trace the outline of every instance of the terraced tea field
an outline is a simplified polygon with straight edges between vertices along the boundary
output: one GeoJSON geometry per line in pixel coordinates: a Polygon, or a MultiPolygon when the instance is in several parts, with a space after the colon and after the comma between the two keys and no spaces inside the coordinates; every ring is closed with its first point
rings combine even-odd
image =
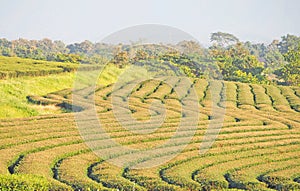
{"type": "MultiPolygon", "coordinates": [[[[89,148],[83,140],[76,124],[76,113],[57,114],[15,119],[1,119],[0,124],[0,174],[0,181],[13,180],[20,183],[26,179],[33,179],[32,187],[42,185],[38,190],[170,190],[300,190],[300,88],[215,81],[208,81],[200,79],[193,79],[191,88],[195,89],[198,98],[200,114],[197,129],[189,144],[173,158],[164,164],[145,169],[133,168],[129,165],[119,167],[100,158],[89,148]],[[199,149],[209,124],[217,120],[212,114],[213,90],[214,85],[220,87],[217,98],[219,110],[226,108],[224,119],[221,130],[211,148],[205,154],[199,154],[199,149]],[[40,183],[35,177],[43,177],[40,183]]],[[[151,133],[141,134],[126,129],[116,118],[112,104],[113,85],[95,88],[95,102],[97,114],[102,126],[111,139],[127,147],[137,149],[150,149],[163,144],[175,134],[179,123],[186,116],[181,113],[181,104],[184,97],[179,97],[169,85],[152,80],[145,81],[134,88],[129,95],[129,106],[132,117],[146,123],[150,118],[151,113],[159,113],[156,107],[148,107],[155,101],[165,104],[166,116],[159,128],[153,130],[157,124],[146,124],[143,128],[151,133]]],[[[43,105],[55,104],[66,107],[70,105],[72,97],[71,90],[66,89],[43,96],[30,96],[28,100],[43,105]]],[[[173,154],[177,147],[183,146],[181,140],[190,135],[187,127],[182,136],[177,138],[178,144],[168,145],[163,153],[156,155],[150,155],[137,163],[144,166],[151,161],[162,160],[173,154]]],[[[127,160],[135,153],[120,153],[116,158],[127,160]]],[[[94,141],[107,141],[97,139],[97,130],[94,134],[90,134],[94,141]]],[[[181,79],[174,83],[177,88],[183,86],[181,79]]],[[[186,97],[191,93],[190,88],[184,89],[186,97]]],[[[3,182],[2,189],[6,190],[3,182]]],[[[87,117],[87,123],[91,120],[87,117]]]]}

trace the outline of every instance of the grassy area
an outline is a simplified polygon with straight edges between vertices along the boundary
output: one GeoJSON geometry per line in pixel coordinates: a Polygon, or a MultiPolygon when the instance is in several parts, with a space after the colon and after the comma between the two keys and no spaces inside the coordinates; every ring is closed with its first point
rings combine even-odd
{"type": "Polygon", "coordinates": [[[26,77],[10,79],[0,81],[0,108],[1,106],[0,118],[12,118],[34,116],[48,113],[59,112],[56,108],[50,107],[45,107],[34,105],[29,104],[25,96],[32,95],[43,95],[66,88],[71,88],[73,84],[74,78],[74,73],[67,73],[65,74],[60,74],[38,77],[26,77]]]}
{"type": "MultiPolygon", "coordinates": [[[[5,77],[6,79],[0,80],[0,118],[14,118],[34,116],[43,114],[60,113],[62,112],[58,107],[50,106],[33,105],[27,102],[26,96],[31,95],[43,96],[49,93],[68,88],[68,89],[73,87],[76,76],[75,70],[79,64],[39,61],[29,59],[14,58],[0,56],[0,72],[13,73],[22,70],[24,75],[5,77]],[[60,72],[48,73],[41,73],[47,70],[56,70],[60,72]],[[28,73],[35,71],[41,72],[32,75],[28,73]],[[64,72],[62,68],[70,68],[66,70],[71,72],[64,72]]],[[[122,70],[111,64],[106,66],[99,78],[98,84],[105,85],[112,83],[115,81],[118,75],[122,70]]],[[[89,67],[91,68],[94,66],[82,66],[84,70],[89,67]]],[[[91,71],[82,71],[88,73],[94,73],[91,71]]]]}

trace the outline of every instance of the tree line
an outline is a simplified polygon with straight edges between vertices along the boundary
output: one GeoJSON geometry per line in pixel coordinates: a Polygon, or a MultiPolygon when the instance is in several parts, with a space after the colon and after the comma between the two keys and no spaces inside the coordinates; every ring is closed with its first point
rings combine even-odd
{"type": "Polygon", "coordinates": [[[300,85],[300,37],[288,34],[284,36],[279,40],[274,40],[269,44],[261,43],[241,42],[237,37],[232,34],[221,32],[211,33],[211,39],[212,45],[206,48],[193,41],[182,41],[176,44],[170,44],[163,46],[158,44],[154,45],[144,45],[140,46],[121,44],[116,45],[101,43],[93,43],[87,40],[80,43],[75,43],[66,45],[61,41],[53,41],[49,39],[35,40],[20,39],[10,41],[6,39],[0,39],[0,55],[7,56],[14,56],[39,60],[55,61],[62,62],[92,64],[103,63],[104,58],[112,63],[122,67],[131,63],[137,63],[144,65],[150,62],[160,64],[168,62],[170,64],[178,68],[191,77],[204,77],[211,76],[217,78],[221,76],[224,80],[237,81],[253,83],[274,83],[286,85],[300,85]]]}

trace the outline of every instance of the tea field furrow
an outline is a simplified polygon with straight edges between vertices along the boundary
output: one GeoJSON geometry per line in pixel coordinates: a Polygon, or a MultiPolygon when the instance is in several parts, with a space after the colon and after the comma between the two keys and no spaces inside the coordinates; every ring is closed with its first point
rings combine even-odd
{"type": "Polygon", "coordinates": [[[111,190],[105,187],[100,183],[100,184],[96,182],[89,177],[88,176],[91,172],[88,171],[90,165],[99,161],[99,157],[94,154],[91,150],[88,149],[84,150],[80,150],[76,152],[66,154],[66,155],[57,158],[52,168],[53,174],[54,174],[53,178],[61,182],[71,186],[75,190],[111,190]]]}
{"type": "MultiPolygon", "coordinates": [[[[35,175],[45,177],[47,181],[75,190],[180,190],[232,190],[236,189],[265,190],[298,190],[299,178],[300,113],[298,109],[300,101],[300,89],[296,87],[251,84],[200,79],[171,78],[164,81],[154,80],[147,80],[140,83],[129,82],[98,86],[94,89],[86,88],[74,92],[85,96],[79,98],[77,105],[73,107],[84,109],[74,113],[50,114],[36,117],[0,120],[0,172],[8,177],[11,172],[17,176],[26,176],[35,175]],[[209,143],[205,136],[217,135],[208,151],[204,154],[199,154],[200,145],[209,143]],[[91,107],[83,102],[94,99],[97,119],[89,114],[91,107]],[[130,150],[118,151],[118,144],[130,150]],[[197,111],[198,120],[186,114],[196,114],[197,111]],[[111,161],[121,161],[122,165],[118,166],[111,161]],[[165,161],[163,164],[155,166],[150,165],[165,161]],[[152,168],[135,169],[135,167],[148,167],[152,168]],[[124,112],[118,113],[117,108],[124,112]]],[[[32,96],[38,101],[44,99],[51,104],[68,104],[69,109],[64,112],[71,112],[72,96],[72,89],[64,89],[43,95],[32,96]]],[[[106,72],[103,84],[110,76],[117,77],[116,72],[106,72]]]]}
{"type": "MultiPolygon", "coordinates": [[[[266,171],[275,168],[280,165],[288,165],[292,163],[299,163],[299,160],[300,156],[298,155],[299,151],[289,153],[285,153],[285,155],[280,155],[273,159],[271,158],[266,157],[265,160],[261,161],[255,161],[251,164],[245,165],[239,168],[233,169],[229,171],[228,172],[225,176],[225,177],[229,183],[229,187],[234,188],[244,189],[257,190],[262,190],[268,188],[267,184],[258,180],[258,177],[266,171]]],[[[291,189],[300,189],[300,185],[294,184],[295,187],[291,189]]]]}
{"type": "MultiPolygon", "coordinates": [[[[214,165],[222,165],[222,163],[233,163],[235,167],[238,164],[243,165],[243,160],[249,158],[252,163],[251,156],[260,158],[266,155],[273,153],[274,155],[280,153],[273,148],[278,148],[284,152],[287,149],[292,146],[292,150],[299,149],[297,145],[284,144],[280,145],[271,145],[264,147],[258,147],[255,149],[243,150],[232,152],[223,152],[215,154],[204,156],[197,156],[191,157],[181,162],[177,160],[174,164],[162,170],[161,173],[163,179],[168,182],[182,186],[187,185],[194,187],[197,189],[202,189],[202,186],[206,187],[206,189],[218,189],[225,188],[229,185],[225,181],[221,169],[216,171],[207,171],[207,172],[216,174],[211,176],[207,174],[204,176],[197,177],[200,171],[198,170],[201,165],[205,168],[210,167],[214,165]],[[192,180],[192,176],[196,180],[201,182],[201,184],[197,183],[192,180]],[[213,176],[219,179],[214,180],[213,176]],[[205,177],[205,181],[201,179],[205,177]]],[[[229,165],[221,166],[226,169],[232,167],[229,165]]],[[[215,167],[218,169],[218,166],[215,167]]]]}

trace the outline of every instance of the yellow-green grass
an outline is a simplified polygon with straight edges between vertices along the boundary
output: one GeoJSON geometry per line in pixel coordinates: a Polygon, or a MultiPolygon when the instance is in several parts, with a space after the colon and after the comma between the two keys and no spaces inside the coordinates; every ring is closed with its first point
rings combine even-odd
{"type": "Polygon", "coordinates": [[[70,88],[72,86],[74,78],[74,73],[67,73],[65,74],[61,74],[53,75],[38,77],[25,77],[13,79],[1,80],[0,83],[0,95],[1,99],[0,104],[1,110],[0,114],[0,118],[10,118],[25,117],[37,115],[42,114],[52,113],[55,108],[47,110],[42,107],[38,107],[34,105],[29,104],[26,98],[26,96],[34,94],[35,95],[43,95],[66,88],[70,88]]]}
{"type": "MultiPolygon", "coordinates": [[[[73,87],[75,79],[83,82],[97,79],[96,77],[92,78],[86,78],[94,71],[81,71],[80,76],[73,72],[79,67],[78,64],[63,63],[55,62],[39,61],[28,59],[3,57],[1,55],[0,60],[0,71],[14,72],[20,69],[30,72],[34,70],[41,71],[45,68],[54,68],[63,69],[60,67],[75,67],[69,72],[46,73],[42,75],[23,75],[16,78],[0,79],[0,118],[14,118],[35,116],[45,114],[62,113],[62,110],[54,105],[47,106],[30,104],[26,97],[30,95],[41,96],[67,88],[69,89],[73,87]]],[[[121,73],[123,69],[120,69],[112,64],[108,64],[101,70],[95,70],[94,72],[97,77],[100,71],[102,71],[97,83],[102,86],[110,84],[116,81],[117,77],[121,73]]],[[[63,95],[70,99],[70,90],[69,94],[63,95]]],[[[93,67],[95,66],[79,66],[81,67],[93,67]]],[[[51,95],[48,95],[47,99],[51,99],[51,95]]]]}

